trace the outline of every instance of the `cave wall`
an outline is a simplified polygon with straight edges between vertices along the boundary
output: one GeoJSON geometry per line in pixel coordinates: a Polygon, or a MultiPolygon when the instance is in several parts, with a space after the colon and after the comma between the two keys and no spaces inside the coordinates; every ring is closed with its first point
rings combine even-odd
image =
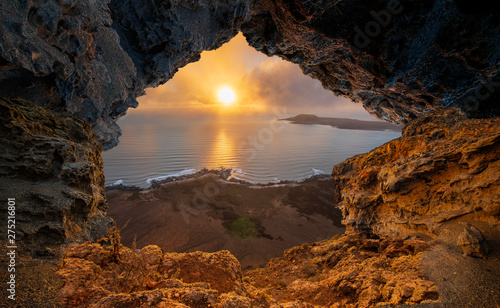
{"type": "Polygon", "coordinates": [[[333,167],[333,175],[336,181],[336,199],[343,213],[343,223],[347,228],[348,233],[363,233],[383,235],[394,237],[422,234],[434,237],[440,233],[439,229],[443,223],[460,218],[482,221],[500,228],[500,118],[480,119],[468,119],[461,110],[451,108],[433,111],[405,125],[402,136],[379,147],[366,154],[357,155],[333,167]]]}
{"type": "Polygon", "coordinates": [[[127,109],[138,105],[136,98],[144,94],[145,87],[155,87],[169,80],[180,67],[198,60],[202,51],[216,49],[236,35],[241,23],[247,16],[247,4],[245,0],[231,1],[159,1],[155,0],[133,1],[95,1],[85,0],[67,1],[63,0],[29,1],[6,0],[0,3],[0,23],[2,27],[0,34],[0,97],[21,97],[57,111],[66,111],[91,123],[94,130],[104,148],[109,149],[116,145],[121,132],[116,120],[126,113],[127,109]]]}
{"type": "MultiPolygon", "coordinates": [[[[411,216],[422,217],[424,227],[431,233],[438,213],[485,213],[485,219],[497,217],[498,200],[491,196],[498,190],[498,134],[490,145],[478,134],[459,130],[470,124],[468,118],[487,118],[499,116],[500,82],[500,18],[488,1],[469,2],[448,0],[402,1],[392,0],[370,1],[245,0],[227,1],[201,0],[178,1],[140,0],[113,1],[67,0],[25,1],[6,0],[0,2],[0,97],[17,96],[37,103],[29,106],[17,100],[2,100],[2,130],[6,144],[2,149],[2,193],[14,192],[25,199],[25,234],[34,241],[61,242],[71,238],[79,240],[92,238],[90,222],[102,227],[106,208],[100,149],[94,138],[106,149],[115,146],[121,133],[115,121],[131,107],[137,107],[136,97],[144,94],[144,89],[167,82],[181,66],[198,60],[202,51],[217,48],[242,31],[251,46],[268,55],[276,55],[300,65],[305,74],[320,80],[325,88],[363,104],[370,113],[391,122],[408,125],[402,138],[376,151],[378,156],[357,157],[335,167],[339,198],[344,206],[346,224],[358,229],[371,229],[384,234],[395,233],[411,216]],[[428,177],[434,172],[449,173],[461,179],[457,183],[467,188],[461,192],[450,186],[455,195],[442,199],[423,198],[418,206],[401,187],[436,181],[444,191],[452,178],[428,177]],[[418,122],[418,117],[446,128],[444,132],[429,130],[425,132],[410,134],[419,124],[428,129],[427,122],[418,122]],[[15,115],[24,113],[36,126],[15,126],[15,115]],[[84,131],[84,140],[74,140],[65,133],[84,131]],[[78,186],[71,179],[84,176],[86,182],[78,186]],[[442,151],[427,152],[426,141],[442,151]],[[447,119],[460,119],[462,126],[448,124],[447,119]],[[61,135],[44,135],[55,127],[61,135]],[[69,113],[76,118],[54,114],[48,111],[69,113]],[[419,160],[417,153],[426,153],[428,161],[419,160]],[[400,165],[393,165],[395,153],[399,153],[400,165]],[[490,188],[474,187],[476,179],[490,188]],[[470,152],[482,142],[484,146],[480,152],[470,152]],[[398,141],[406,151],[404,155],[398,152],[398,141]],[[62,147],[75,149],[57,155],[62,147]],[[471,202],[466,196],[472,196],[483,203],[471,202]],[[434,110],[445,115],[444,120],[434,114],[434,110]],[[49,217],[40,217],[43,212],[51,213],[49,217]],[[458,140],[463,148],[455,148],[458,140]]],[[[492,134],[488,120],[483,120],[476,128],[492,134]]],[[[432,187],[425,193],[437,194],[432,187]]]]}
{"type": "MultiPolygon", "coordinates": [[[[15,241],[18,245],[18,250],[36,255],[52,255],[57,253],[61,244],[89,240],[95,240],[106,235],[107,228],[112,224],[112,218],[106,217],[107,205],[104,189],[103,161],[101,157],[102,147],[97,141],[91,126],[86,122],[67,113],[55,113],[33,103],[24,100],[0,98],[0,141],[2,145],[0,153],[0,199],[5,206],[0,214],[1,220],[7,222],[7,199],[14,199],[15,208],[11,224],[15,226],[15,241]]],[[[3,241],[7,239],[7,223],[0,228],[0,235],[3,241]]]]}
{"type": "Polygon", "coordinates": [[[500,98],[500,42],[498,36],[500,29],[500,15],[494,10],[492,1],[479,1],[475,2],[442,0],[406,1],[393,0],[385,1],[321,1],[251,0],[251,20],[243,25],[243,32],[250,45],[268,55],[277,55],[286,60],[299,64],[304,73],[321,81],[325,88],[361,103],[371,114],[393,123],[404,124],[420,115],[440,107],[459,107],[467,116],[476,117],[499,116],[500,108],[497,102],[500,98]]]}
{"type": "Polygon", "coordinates": [[[0,3],[0,21],[3,29],[0,33],[0,96],[24,98],[56,111],[67,111],[91,124],[105,150],[115,146],[121,133],[116,121],[129,108],[138,106],[136,98],[144,94],[144,88],[158,86],[171,78],[179,68],[198,59],[202,51],[216,49],[229,40],[241,29],[251,46],[268,55],[276,55],[300,65],[305,74],[320,80],[325,88],[363,104],[369,112],[390,122],[404,124],[422,114],[440,107],[458,107],[470,117],[486,117],[499,115],[500,81],[499,69],[500,51],[500,14],[493,11],[490,1],[475,1],[473,5],[466,1],[438,0],[412,1],[385,0],[377,1],[313,1],[257,0],[217,1],[208,0],[176,1],[142,0],[110,1],[68,0],[24,1],[7,0],[0,3]]]}

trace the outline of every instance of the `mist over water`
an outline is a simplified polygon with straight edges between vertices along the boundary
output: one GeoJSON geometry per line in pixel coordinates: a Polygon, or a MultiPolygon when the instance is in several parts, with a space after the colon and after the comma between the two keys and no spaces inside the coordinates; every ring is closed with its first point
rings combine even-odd
{"type": "Polygon", "coordinates": [[[108,186],[119,181],[126,185],[134,185],[144,188],[149,187],[147,180],[154,178],[205,168],[214,169],[221,167],[234,168],[233,177],[255,183],[277,182],[281,180],[300,180],[322,172],[329,174],[334,165],[354,155],[367,152],[374,148],[400,136],[399,132],[385,131],[341,130],[329,126],[315,125],[298,125],[283,121],[276,121],[276,115],[245,116],[157,114],[153,113],[131,113],[119,121],[123,134],[117,147],[103,153],[105,179],[108,186]]]}

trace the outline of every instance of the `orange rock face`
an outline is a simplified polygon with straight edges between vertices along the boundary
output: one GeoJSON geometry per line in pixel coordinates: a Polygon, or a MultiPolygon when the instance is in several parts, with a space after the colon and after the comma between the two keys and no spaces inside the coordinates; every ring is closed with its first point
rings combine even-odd
{"type": "Polygon", "coordinates": [[[337,182],[336,197],[343,212],[344,220],[348,232],[366,231],[382,235],[398,236],[416,233],[423,233],[433,236],[437,227],[444,222],[467,214],[472,215],[474,219],[486,221],[495,226],[499,226],[500,210],[500,119],[467,119],[459,110],[437,110],[411,122],[404,128],[402,137],[387,143],[369,153],[355,156],[334,167],[333,175],[337,182]]]}
{"type": "MultiPolygon", "coordinates": [[[[266,267],[249,272],[245,275],[244,280],[248,284],[247,289],[254,298],[269,296],[279,303],[295,303],[291,306],[278,306],[281,307],[343,307],[347,308],[364,307],[374,307],[379,305],[427,303],[437,300],[439,296],[437,288],[434,283],[424,278],[419,266],[421,253],[429,246],[422,240],[361,239],[357,237],[343,236],[326,241],[298,246],[284,252],[283,257],[271,260],[266,267]]],[[[257,307],[267,307],[262,304],[257,307]]]]}
{"type": "Polygon", "coordinates": [[[69,307],[112,307],[184,307],[208,307],[219,301],[223,302],[224,298],[218,299],[218,294],[225,294],[233,299],[243,292],[243,287],[240,263],[227,251],[221,251],[214,253],[197,252],[184,254],[172,253],[163,253],[159,247],[151,245],[143,248],[137,253],[126,247],[119,245],[116,257],[112,248],[98,244],[88,242],[80,245],[71,246],[66,249],[62,264],[58,274],[64,279],[65,283],[60,293],[64,306],[69,307]]]}
{"type": "Polygon", "coordinates": [[[195,307],[243,308],[258,307],[267,308],[290,307],[345,307],[349,308],[366,307],[387,304],[409,304],[435,301],[440,297],[436,285],[424,277],[419,265],[423,251],[429,247],[423,240],[362,239],[358,237],[344,236],[311,244],[305,244],[285,251],[283,257],[271,260],[266,267],[245,273],[241,273],[240,264],[228,251],[183,253],[165,253],[157,246],[146,246],[136,253],[127,247],[119,246],[117,259],[112,248],[89,242],[67,248],[58,274],[64,279],[64,285],[60,292],[63,307],[195,307]]]}

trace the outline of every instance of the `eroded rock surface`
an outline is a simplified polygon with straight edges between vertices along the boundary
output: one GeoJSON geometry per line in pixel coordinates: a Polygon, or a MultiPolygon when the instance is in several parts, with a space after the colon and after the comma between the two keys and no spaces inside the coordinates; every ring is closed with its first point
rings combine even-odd
{"type": "Polygon", "coordinates": [[[107,149],[115,146],[121,133],[116,121],[128,108],[137,106],[136,97],[143,94],[146,87],[153,87],[165,82],[181,67],[190,62],[197,61],[202,51],[217,48],[237,34],[240,24],[247,15],[246,0],[232,1],[211,1],[207,0],[189,1],[91,1],[87,0],[67,1],[52,0],[44,1],[22,1],[9,0],[0,2],[0,23],[2,27],[0,34],[0,96],[21,97],[56,110],[69,112],[91,123],[102,145],[107,149]]]}
{"type": "Polygon", "coordinates": [[[500,30],[499,16],[488,1],[475,2],[440,0],[410,1],[387,0],[381,1],[306,1],[236,0],[157,1],[153,0],[101,1],[77,0],[20,1],[9,0],[0,2],[0,96],[13,96],[25,98],[55,110],[67,111],[89,122],[106,150],[115,146],[121,133],[116,121],[128,108],[137,106],[136,98],[144,93],[145,87],[153,87],[168,81],[180,67],[197,60],[202,51],[218,48],[242,30],[251,46],[268,55],[276,55],[300,65],[305,74],[320,80],[326,88],[359,102],[371,113],[390,122],[402,124],[436,107],[459,107],[470,117],[488,117],[500,114],[497,102],[500,97],[500,42],[497,38],[500,30]]]}
{"type": "Polygon", "coordinates": [[[152,307],[207,307],[225,299],[219,298],[219,294],[232,294],[232,297],[244,294],[241,269],[239,262],[227,251],[221,251],[214,253],[205,253],[199,252],[183,254],[173,253],[163,253],[158,246],[146,246],[137,253],[115,242],[113,246],[103,246],[89,242],[81,245],[70,246],[66,251],[62,266],[59,270],[59,274],[64,278],[65,284],[61,291],[61,295],[67,307],[125,307],[137,306],[152,307]]]}
{"type": "Polygon", "coordinates": [[[464,255],[482,258],[486,258],[488,254],[490,249],[489,245],[487,241],[479,229],[471,225],[467,224],[463,232],[459,236],[457,241],[457,245],[461,247],[463,251],[464,255]]]}
{"type": "Polygon", "coordinates": [[[423,276],[419,264],[422,253],[428,247],[425,242],[417,240],[363,239],[344,236],[321,242],[299,246],[285,251],[282,258],[274,259],[264,268],[242,274],[237,260],[227,251],[212,253],[163,253],[158,246],[146,246],[136,254],[124,246],[103,246],[89,243],[68,247],[59,272],[65,282],[60,294],[66,307],[129,307],[133,306],[150,307],[223,307],[231,308],[260,307],[264,308],[295,307],[299,308],[314,307],[372,307],[376,305],[430,302],[435,302],[439,296],[437,286],[423,276]],[[117,251],[118,258],[114,261],[113,251],[117,251]]]}
{"type": "Polygon", "coordinates": [[[484,120],[468,119],[459,110],[443,109],[428,114],[411,122],[404,128],[402,137],[387,143],[369,153],[355,156],[335,166],[333,172],[337,185],[337,198],[343,211],[344,221],[348,231],[365,231],[394,236],[415,233],[424,233],[433,236],[438,226],[443,222],[468,214],[474,214],[475,219],[482,220],[498,227],[500,222],[500,118],[484,120]]]}
{"type": "MultiPolygon", "coordinates": [[[[104,189],[103,163],[101,157],[102,147],[97,141],[90,125],[84,121],[67,114],[55,114],[33,103],[15,99],[0,99],[0,140],[1,144],[0,157],[0,196],[5,203],[8,198],[15,198],[15,222],[16,240],[20,250],[43,254],[52,253],[63,243],[94,239],[104,236],[111,219],[106,217],[107,206],[104,189]]],[[[1,229],[1,239],[7,239],[6,224],[1,229]]],[[[7,210],[1,213],[3,221],[7,221],[7,210]]]]}
{"type": "Polygon", "coordinates": [[[252,19],[243,26],[243,32],[250,45],[267,55],[276,55],[300,65],[305,74],[320,80],[325,88],[363,104],[370,113],[393,123],[403,124],[428,111],[440,107],[458,106],[469,115],[482,117],[500,114],[498,103],[500,96],[500,44],[497,38],[500,30],[499,16],[494,12],[492,1],[477,2],[436,0],[414,1],[362,1],[250,0],[252,19]]]}

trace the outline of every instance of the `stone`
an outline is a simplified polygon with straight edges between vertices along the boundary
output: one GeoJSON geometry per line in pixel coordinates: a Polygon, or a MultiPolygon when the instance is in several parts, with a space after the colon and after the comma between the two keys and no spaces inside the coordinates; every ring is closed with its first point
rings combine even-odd
{"type": "MultiPolygon", "coordinates": [[[[138,105],[136,98],[144,94],[144,89],[167,82],[179,68],[198,60],[202,51],[216,49],[242,31],[251,46],[267,55],[275,55],[299,65],[304,73],[321,81],[325,88],[363,104],[369,112],[392,123],[406,124],[402,136],[366,154],[355,156],[334,167],[336,195],[348,227],[348,236],[293,248],[260,269],[243,274],[237,260],[227,251],[213,253],[165,254],[159,248],[148,247],[137,253],[115,242],[110,247],[88,242],[67,247],[59,273],[66,282],[61,292],[66,307],[90,306],[99,307],[135,306],[194,307],[247,305],[259,307],[309,307],[320,306],[353,307],[431,302],[439,299],[438,289],[420,273],[420,258],[427,245],[421,241],[386,238],[386,234],[405,238],[415,233],[434,236],[441,224],[465,216],[499,227],[500,142],[499,69],[500,58],[498,13],[481,1],[470,4],[463,0],[385,1],[226,0],[158,1],[149,0],[103,1],[76,0],[18,1],[0,1],[0,97],[20,97],[28,100],[0,98],[0,196],[2,200],[16,197],[16,240],[24,244],[19,248],[35,255],[55,255],[62,245],[100,239],[112,222],[107,216],[101,151],[115,146],[121,133],[116,119],[138,105]]],[[[488,252],[481,231],[468,226],[457,242],[471,256],[486,257],[488,252]]]]}
{"type": "Polygon", "coordinates": [[[242,294],[244,289],[242,282],[241,266],[237,259],[227,250],[211,253],[201,252],[199,251],[186,254],[168,253],[163,256],[163,265],[159,270],[164,272],[165,276],[178,278],[187,283],[204,282],[209,283],[211,288],[216,290],[221,293],[234,292],[238,294],[242,294]]]}
{"type": "Polygon", "coordinates": [[[252,307],[251,301],[248,297],[244,297],[236,294],[237,293],[231,292],[233,293],[227,293],[221,296],[222,308],[248,308],[252,307]]]}
{"type": "Polygon", "coordinates": [[[425,301],[436,301],[439,296],[435,284],[424,277],[420,270],[420,264],[421,252],[415,252],[417,246],[424,245],[423,241],[415,240],[407,242],[407,247],[399,255],[385,253],[396,246],[404,246],[403,241],[388,238],[374,239],[361,239],[356,236],[346,235],[306,246],[296,247],[286,251],[283,257],[271,260],[266,267],[250,271],[245,274],[244,279],[247,283],[246,288],[254,298],[258,298],[259,291],[268,294],[284,308],[284,303],[296,301],[294,307],[343,307],[372,307],[400,303],[407,304],[425,301]],[[316,271],[312,276],[301,269],[303,263],[314,263],[318,265],[316,271]],[[336,254],[337,262],[330,262],[332,251],[336,254]],[[379,247],[380,251],[371,249],[365,250],[369,247],[379,247]]]}
{"type": "MultiPolygon", "coordinates": [[[[103,163],[101,156],[102,148],[88,123],[67,113],[55,113],[33,103],[18,99],[0,99],[0,138],[2,145],[0,152],[0,193],[1,199],[15,198],[16,215],[16,241],[24,243],[19,248],[33,254],[44,254],[48,248],[58,251],[61,244],[95,240],[106,235],[107,228],[113,221],[106,215],[107,205],[104,189],[103,163]]],[[[7,238],[2,227],[2,237],[7,238]]],[[[2,219],[6,216],[7,212],[2,212],[2,219]]]]}
{"type": "Polygon", "coordinates": [[[139,302],[150,307],[208,307],[216,307],[215,303],[221,303],[222,307],[250,307],[251,300],[244,296],[241,268],[239,262],[227,251],[212,253],[203,253],[199,252],[182,254],[170,253],[163,253],[158,246],[150,245],[143,248],[136,254],[130,249],[119,244],[119,257],[115,261],[113,247],[87,242],[82,244],[70,246],[66,249],[58,273],[64,280],[64,285],[61,291],[62,299],[66,306],[71,307],[90,305],[94,307],[109,307],[136,306],[139,302]],[[157,266],[160,262],[164,266],[157,266]]]}
{"type": "Polygon", "coordinates": [[[363,104],[364,108],[377,117],[393,123],[404,124],[417,117],[440,107],[458,107],[469,116],[478,117],[499,116],[500,110],[497,103],[500,97],[500,75],[497,65],[500,61],[500,46],[493,42],[499,31],[498,14],[493,12],[491,2],[474,5],[465,4],[467,1],[400,1],[396,0],[378,1],[322,1],[250,0],[251,19],[243,24],[242,31],[250,45],[268,55],[275,55],[299,65],[305,74],[322,82],[324,88],[363,104]]]}
{"type": "Polygon", "coordinates": [[[22,2],[9,0],[0,2],[0,22],[3,30],[0,34],[0,96],[23,98],[58,111],[66,111],[89,122],[103,147],[108,149],[117,145],[121,131],[115,120],[125,114],[128,108],[138,107],[137,97],[143,95],[145,87],[155,87],[168,81],[179,68],[198,60],[202,51],[216,49],[236,35],[242,21],[247,19],[247,0],[227,1],[215,1],[201,0],[186,2],[162,2],[148,0],[130,1],[90,1],[86,0],[66,1],[50,0],[46,1],[22,2]]]}
{"type": "Polygon", "coordinates": [[[21,97],[55,110],[68,112],[89,122],[104,148],[109,149],[117,145],[121,132],[116,120],[138,105],[136,98],[145,94],[144,89],[165,83],[182,67],[199,59],[202,51],[216,49],[242,31],[251,46],[269,56],[275,55],[299,65],[305,74],[321,81],[325,88],[362,104],[371,113],[392,123],[402,124],[439,107],[458,107],[469,117],[487,117],[500,115],[498,104],[500,75],[498,68],[500,48],[496,43],[499,30],[498,16],[488,3],[472,7],[463,1],[426,0],[422,1],[319,1],[252,0],[218,1],[206,0],[184,1],[122,0],[91,1],[87,0],[27,2],[9,0],[0,2],[0,22],[3,30],[0,34],[0,96],[21,97]]]}
{"type": "Polygon", "coordinates": [[[161,261],[163,254],[161,248],[155,245],[149,245],[144,247],[140,250],[138,254],[144,259],[144,262],[150,266],[159,265],[161,261]]]}
{"type": "Polygon", "coordinates": [[[479,229],[469,224],[467,224],[463,232],[459,236],[457,241],[457,245],[462,248],[464,255],[481,258],[487,258],[490,249],[489,245],[487,241],[479,229]]]}
{"type": "Polygon", "coordinates": [[[120,250],[128,259],[119,258],[116,262],[103,262],[103,260],[112,260],[113,248],[106,246],[98,248],[99,244],[85,243],[67,248],[58,272],[65,281],[61,294],[65,307],[89,306],[94,307],[136,307],[218,307],[222,308],[259,307],[299,307],[306,308],[335,306],[353,308],[372,307],[384,304],[411,304],[423,302],[435,302],[439,296],[436,286],[422,275],[420,268],[421,253],[415,248],[425,243],[419,240],[405,241],[386,238],[376,239],[364,239],[348,236],[343,236],[290,249],[284,253],[284,257],[271,260],[267,266],[242,274],[238,261],[227,251],[211,253],[200,252],[188,253],[161,253],[161,267],[154,268],[140,255],[148,253],[156,257],[161,251],[159,247],[152,245],[144,247],[137,255],[126,247],[120,246],[120,250]],[[385,252],[396,246],[408,246],[399,255],[390,255],[385,252]],[[315,273],[304,272],[301,264],[315,264],[315,273]],[[332,251],[336,252],[339,260],[335,264],[328,262],[332,251]],[[363,249],[367,247],[378,247],[380,251],[363,249]]]}
{"type": "Polygon", "coordinates": [[[366,154],[357,155],[335,166],[332,173],[336,182],[336,198],[343,213],[343,222],[347,227],[347,232],[386,235],[394,237],[421,234],[434,237],[440,225],[445,222],[464,215],[473,214],[479,219],[490,221],[492,225],[498,225],[500,221],[500,205],[498,197],[500,178],[500,119],[468,119],[461,111],[452,109],[443,109],[428,113],[404,126],[402,136],[383,145],[366,154]]]}

